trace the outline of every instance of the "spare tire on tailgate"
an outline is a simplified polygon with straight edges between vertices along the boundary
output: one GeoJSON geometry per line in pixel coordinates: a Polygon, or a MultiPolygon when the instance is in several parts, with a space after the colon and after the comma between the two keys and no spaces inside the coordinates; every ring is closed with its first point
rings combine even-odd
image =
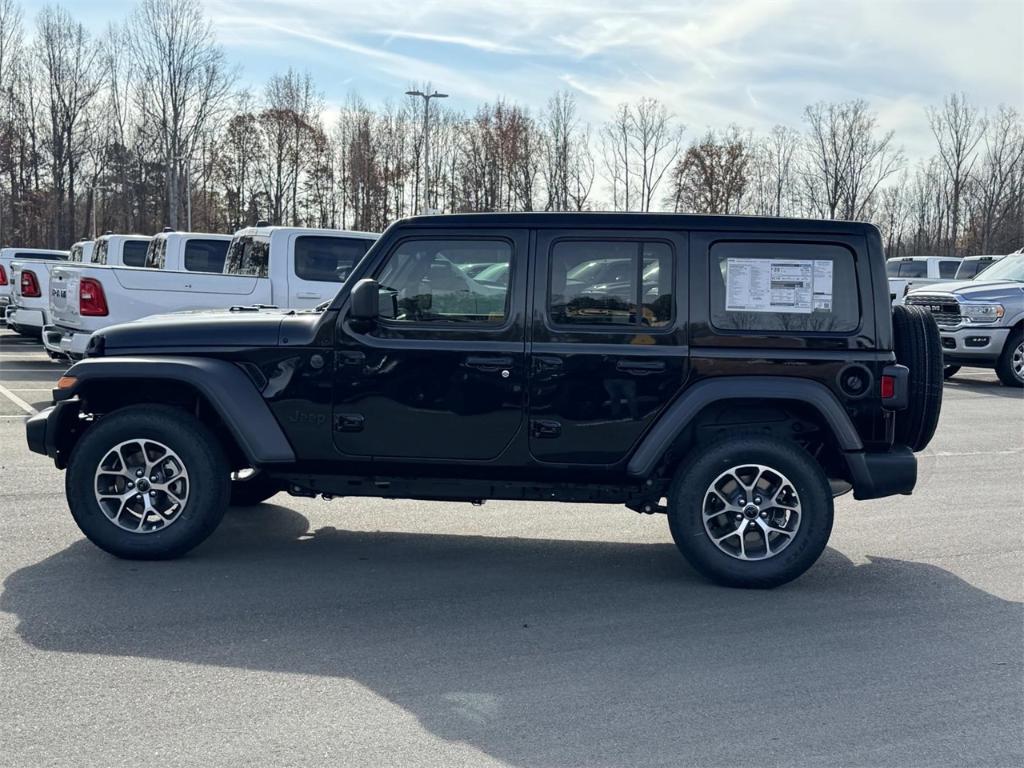
{"type": "Polygon", "coordinates": [[[943,386],[943,357],[940,336],[935,320],[928,311],[918,306],[898,305],[893,307],[893,324],[894,348],[897,362],[909,368],[908,387],[908,405],[906,410],[896,414],[895,435],[896,442],[907,445],[914,452],[921,451],[928,445],[934,434],[941,409],[943,386]]]}

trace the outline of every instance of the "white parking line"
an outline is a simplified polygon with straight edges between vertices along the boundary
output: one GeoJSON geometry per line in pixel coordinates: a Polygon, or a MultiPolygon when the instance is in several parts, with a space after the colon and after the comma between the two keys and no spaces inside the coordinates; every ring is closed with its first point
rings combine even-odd
{"type": "Polygon", "coordinates": [[[38,410],[2,385],[0,385],[0,393],[9,399],[13,403],[30,415],[38,414],[38,410]]]}

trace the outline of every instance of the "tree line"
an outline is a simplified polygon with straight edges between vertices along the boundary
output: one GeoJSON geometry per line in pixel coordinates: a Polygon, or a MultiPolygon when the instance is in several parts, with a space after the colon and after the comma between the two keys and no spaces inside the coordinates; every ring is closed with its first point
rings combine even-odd
{"type": "Polygon", "coordinates": [[[911,161],[865,100],[808,105],[798,126],[776,126],[762,135],[735,125],[692,134],[665,103],[646,97],[619,105],[601,125],[585,122],[572,92],[556,92],[537,110],[499,99],[466,113],[431,100],[429,168],[423,167],[424,108],[419,98],[401,98],[374,106],[352,94],[329,121],[323,96],[309,73],[291,70],[275,75],[257,92],[239,87],[240,73],[227,60],[197,0],[142,0],[129,17],[95,36],[60,6],[46,6],[34,20],[26,20],[16,0],[0,0],[0,243],[60,247],[98,231],[146,232],[185,227],[190,213],[194,230],[228,232],[263,220],[278,224],[380,231],[396,219],[419,212],[637,210],[872,220],[881,228],[889,255],[999,253],[1024,245],[1024,122],[1011,105],[982,109],[957,93],[925,112],[934,140],[934,156],[911,161]]]}

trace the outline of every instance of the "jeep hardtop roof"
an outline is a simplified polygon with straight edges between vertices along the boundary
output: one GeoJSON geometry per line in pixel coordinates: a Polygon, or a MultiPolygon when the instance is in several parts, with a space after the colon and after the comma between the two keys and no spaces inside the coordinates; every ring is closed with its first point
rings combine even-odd
{"type": "Polygon", "coordinates": [[[748,215],[706,215],[694,214],[584,211],[580,212],[519,212],[447,214],[416,216],[398,220],[392,225],[451,228],[489,226],[560,228],[655,228],[701,230],[754,230],[765,232],[850,234],[857,235],[875,234],[879,231],[871,223],[852,221],[768,217],[748,215]]]}

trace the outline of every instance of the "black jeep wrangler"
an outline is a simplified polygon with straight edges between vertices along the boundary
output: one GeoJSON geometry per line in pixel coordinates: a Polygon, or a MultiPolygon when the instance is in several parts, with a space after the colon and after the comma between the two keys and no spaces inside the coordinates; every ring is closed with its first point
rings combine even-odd
{"type": "MultiPolygon", "coordinates": [[[[697,570],[721,584],[771,587],[798,577],[817,560],[831,535],[834,496],[850,491],[859,500],[912,492],[916,479],[915,456],[933,436],[941,406],[942,354],[935,321],[920,307],[890,307],[882,243],[875,227],[861,223],[657,214],[527,214],[423,216],[395,223],[357,264],[331,303],[306,312],[237,306],[219,313],[186,313],[113,326],[92,336],[87,358],[69,368],[54,391],[54,405],[27,421],[28,446],[66,468],[67,501],[78,526],[96,545],[122,558],[170,558],[191,550],[215,529],[229,504],[255,504],[282,490],[297,496],[368,496],[474,502],[495,499],[623,504],[638,512],[667,514],[674,542],[697,570]]],[[[254,248],[252,275],[266,270],[254,248]]]]}

